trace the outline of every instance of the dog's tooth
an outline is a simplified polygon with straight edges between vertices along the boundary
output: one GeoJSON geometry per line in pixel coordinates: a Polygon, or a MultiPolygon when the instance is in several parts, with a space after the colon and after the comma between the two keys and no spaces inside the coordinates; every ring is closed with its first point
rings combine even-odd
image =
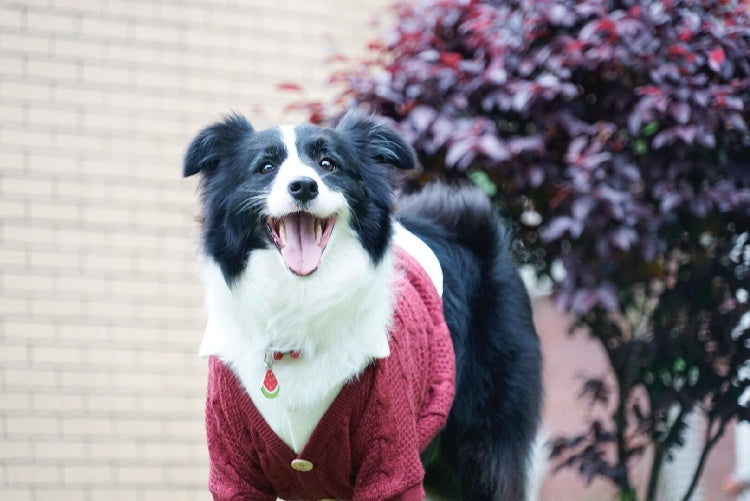
{"type": "Polygon", "coordinates": [[[321,238],[322,234],[322,225],[320,219],[315,219],[314,230],[316,243],[320,243],[321,238]]]}
{"type": "Polygon", "coordinates": [[[285,224],[283,220],[280,220],[279,223],[278,230],[278,234],[282,244],[286,246],[286,239],[287,241],[286,235],[285,224]]]}

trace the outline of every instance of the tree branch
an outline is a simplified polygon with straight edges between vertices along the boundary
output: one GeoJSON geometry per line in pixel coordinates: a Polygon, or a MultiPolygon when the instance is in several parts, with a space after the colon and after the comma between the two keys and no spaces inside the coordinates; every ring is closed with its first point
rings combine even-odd
{"type": "Polygon", "coordinates": [[[663,444],[668,444],[673,443],[675,439],[687,412],[686,407],[680,406],[680,411],[670,427],[669,431],[663,441],[654,443],[654,455],[652,463],[646,499],[648,501],[652,501],[655,497],[661,472],[661,467],[667,449],[663,448],[663,444]]]}
{"type": "Polygon", "coordinates": [[[711,428],[713,427],[715,420],[710,419],[706,426],[706,431],[704,441],[704,446],[701,452],[698,464],[693,474],[690,486],[681,501],[688,501],[692,495],[702,474],[705,463],[709,453],[713,447],[723,434],[727,423],[727,421],[720,420],[718,429],[715,434],[711,437],[711,428]]]}

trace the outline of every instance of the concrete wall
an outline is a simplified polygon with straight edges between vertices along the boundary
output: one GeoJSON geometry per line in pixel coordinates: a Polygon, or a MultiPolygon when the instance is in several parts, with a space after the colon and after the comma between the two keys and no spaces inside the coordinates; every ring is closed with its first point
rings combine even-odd
{"type": "Polygon", "coordinates": [[[208,499],[203,410],[206,365],[196,354],[203,327],[202,295],[195,256],[197,234],[195,180],[180,178],[181,157],[190,139],[204,125],[230,110],[244,112],[258,127],[291,119],[282,111],[293,97],[275,90],[278,82],[296,81],[310,88],[309,96],[326,96],[322,84],[332,68],[322,63],[336,46],[356,56],[373,33],[368,24],[374,12],[383,12],[386,0],[284,0],[161,0],[0,0],[0,429],[0,500],[155,500],[208,499]]]}

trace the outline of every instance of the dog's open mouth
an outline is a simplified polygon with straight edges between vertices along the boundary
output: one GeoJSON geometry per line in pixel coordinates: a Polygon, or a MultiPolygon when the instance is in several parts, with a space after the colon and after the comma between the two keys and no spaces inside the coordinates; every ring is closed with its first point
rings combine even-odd
{"type": "Polygon", "coordinates": [[[268,225],[271,235],[283,258],[288,268],[297,275],[304,276],[311,274],[318,268],[322,254],[326,247],[330,238],[332,230],[335,224],[336,215],[322,219],[306,212],[297,212],[281,218],[268,218],[268,225]]]}

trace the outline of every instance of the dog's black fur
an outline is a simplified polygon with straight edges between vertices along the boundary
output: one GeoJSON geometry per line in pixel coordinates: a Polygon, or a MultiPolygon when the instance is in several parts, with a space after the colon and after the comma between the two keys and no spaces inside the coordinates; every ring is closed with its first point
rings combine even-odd
{"type": "Polygon", "coordinates": [[[494,212],[488,199],[474,187],[434,184],[401,200],[399,218],[403,225],[424,240],[437,255],[444,273],[444,313],[453,338],[457,366],[456,397],[446,426],[424,456],[427,469],[427,483],[467,500],[522,500],[526,498],[527,474],[530,450],[535,440],[541,410],[541,354],[527,293],[511,257],[511,237],[494,212]]]}
{"type": "MultiPolygon", "coordinates": [[[[453,499],[523,501],[526,497],[530,453],[536,437],[542,397],[540,345],[533,323],[529,299],[512,259],[510,235],[481,191],[467,184],[436,183],[399,200],[398,220],[427,244],[438,257],[444,276],[444,310],[455,348],[457,372],[455,400],[444,430],[437,436],[423,457],[427,470],[427,482],[449,490],[453,499]]],[[[265,163],[281,164],[286,153],[277,130],[256,132],[244,118],[236,115],[206,128],[194,139],[186,155],[183,173],[186,177],[201,172],[204,213],[204,245],[206,253],[220,265],[228,285],[244,270],[252,250],[273,247],[260,207],[249,205],[248,199],[267,190],[274,177],[257,174],[265,163]],[[255,213],[257,221],[247,219],[255,213]]],[[[354,216],[350,224],[375,265],[389,246],[393,200],[390,165],[408,170],[414,166],[414,153],[394,130],[368,117],[349,115],[334,130],[305,125],[297,128],[297,146],[302,161],[316,168],[323,153],[341,168],[340,175],[329,178],[337,191],[344,193],[354,216]]]]}

